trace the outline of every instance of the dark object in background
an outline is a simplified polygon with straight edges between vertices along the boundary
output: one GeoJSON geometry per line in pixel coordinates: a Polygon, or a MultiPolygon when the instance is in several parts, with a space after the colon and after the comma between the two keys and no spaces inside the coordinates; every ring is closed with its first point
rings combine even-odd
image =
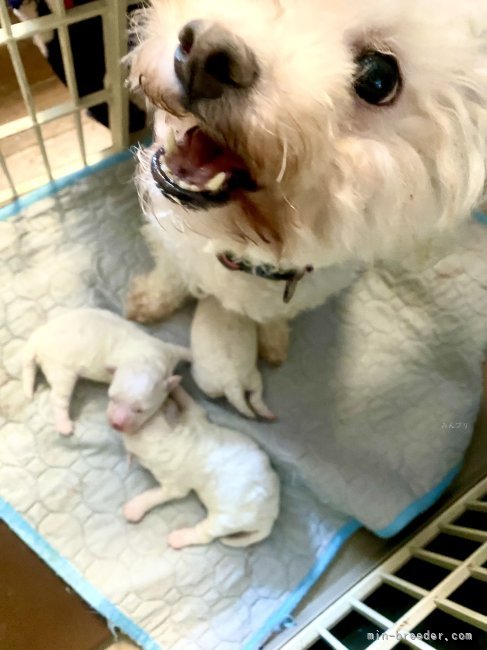
{"type": "Polygon", "coordinates": [[[28,649],[57,650],[93,650],[114,640],[105,620],[75,593],[29,548],[8,528],[4,522],[0,520],[0,649],[5,650],[24,650],[28,649]]]}
{"type": "MultiPolygon", "coordinates": [[[[69,33],[78,92],[80,97],[102,90],[104,86],[105,67],[103,37],[102,18],[97,16],[69,26],[69,33]]],[[[45,43],[47,54],[47,59],[53,71],[63,84],[67,86],[58,33],[55,29],[53,38],[45,43]]],[[[144,129],[146,121],[146,114],[137,106],[130,101],[129,108],[129,129],[131,133],[144,129]]],[[[35,2],[38,16],[50,15],[50,11],[45,0],[8,0],[11,8],[21,12],[22,6],[30,2],[35,2]]],[[[108,106],[105,102],[89,108],[88,112],[95,120],[108,127],[108,106]]],[[[85,4],[91,0],[65,0],[66,9],[85,4]]],[[[127,8],[128,13],[137,9],[139,5],[132,5],[127,8]]]]}

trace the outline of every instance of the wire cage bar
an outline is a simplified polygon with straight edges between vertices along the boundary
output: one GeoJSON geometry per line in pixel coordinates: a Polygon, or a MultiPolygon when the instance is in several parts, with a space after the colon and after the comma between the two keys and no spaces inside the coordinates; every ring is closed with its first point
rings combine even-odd
{"type": "Polygon", "coordinates": [[[27,177],[21,180],[12,173],[8,156],[4,149],[8,138],[25,137],[28,131],[34,136],[47,181],[53,182],[58,178],[87,166],[128,147],[129,141],[128,107],[129,103],[128,93],[124,86],[124,73],[121,61],[127,50],[127,31],[126,24],[127,0],[94,0],[85,4],[67,9],[63,0],[49,0],[50,14],[16,23],[12,19],[6,0],[0,0],[0,47],[6,47],[25,108],[25,116],[15,116],[0,125],[0,177],[4,178],[0,190],[0,206],[8,203],[36,187],[27,177]],[[63,100],[48,107],[39,109],[35,102],[19,47],[22,41],[44,33],[50,30],[57,31],[67,90],[63,100]],[[100,17],[102,26],[105,66],[104,88],[91,94],[79,95],[69,27],[95,17],[100,17]],[[73,139],[73,148],[79,150],[79,159],[68,168],[54,165],[50,157],[44,130],[45,126],[69,116],[74,120],[73,139]],[[87,151],[85,131],[86,123],[85,111],[102,103],[107,103],[111,144],[100,151],[87,151]]]}
{"type": "Polygon", "coordinates": [[[436,627],[439,615],[446,632],[444,636],[453,650],[467,646],[487,648],[486,588],[482,586],[487,580],[487,477],[448,508],[387,560],[301,629],[279,646],[283,650],[323,650],[329,648],[336,650],[347,650],[358,647],[373,650],[398,650],[407,647],[417,650],[438,650],[437,638],[436,627]],[[410,568],[406,577],[399,575],[409,563],[419,559],[423,569],[410,568]],[[434,568],[432,584],[420,584],[424,572],[428,573],[428,567],[434,568]],[[427,547],[441,538],[443,553],[431,552],[427,547]],[[454,557],[458,552],[458,543],[464,545],[462,557],[454,557]],[[387,589],[387,596],[378,597],[380,590],[387,589]]]}

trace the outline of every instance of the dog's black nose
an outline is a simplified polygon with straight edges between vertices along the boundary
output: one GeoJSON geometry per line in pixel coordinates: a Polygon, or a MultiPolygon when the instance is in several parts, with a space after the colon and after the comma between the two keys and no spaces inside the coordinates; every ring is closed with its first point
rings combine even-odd
{"type": "Polygon", "coordinates": [[[184,26],[179,35],[179,45],[176,50],[174,58],[174,67],[176,75],[182,86],[189,106],[196,101],[203,99],[218,99],[230,88],[247,89],[253,85],[258,75],[258,67],[254,54],[241,39],[217,24],[201,20],[194,20],[184,26]]]}

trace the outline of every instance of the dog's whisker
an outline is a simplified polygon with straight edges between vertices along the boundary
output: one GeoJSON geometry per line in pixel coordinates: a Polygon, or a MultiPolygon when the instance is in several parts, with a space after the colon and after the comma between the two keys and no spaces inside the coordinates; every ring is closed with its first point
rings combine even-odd
{"type": "Polygon", "coordinates": [[[282,142],[283,148],[283,156],[280,170],[278,175],[276,181],[279,185],[282,181],[286,170],[287,162],[287,153],[288,149],[287,140],[286,138],[283,138],[282,142]]]}
{"type": "Polygon", "coordinates": [[[293,205],[282,190],[281,188],[281,193],[284,200],[291,209],[297,213],[298,212],[297,208],[293,205]]]}
{"type": "Polygon", "coordinates": [[[269,129],[263,126],[262,125],[262,130],[276,138],[278,137],[276,133],[275,133],[269,129]]]}

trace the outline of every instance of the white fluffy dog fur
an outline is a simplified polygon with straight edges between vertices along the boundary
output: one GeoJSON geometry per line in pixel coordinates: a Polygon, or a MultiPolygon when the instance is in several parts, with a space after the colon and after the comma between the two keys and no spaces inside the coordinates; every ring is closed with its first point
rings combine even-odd
{"type": "Polygon", "coordinates": [[[140,41],[129,57],[131,87],[142,91],[154,113],[154,145],[139,154],[138,188],[148,224],[142,229],[154,255],[155,269],[135,279],[127,300],[127,314],[135,320],[148,321],[167,316],[189,296],[214,296],[224,308],[244,315],[260,324],[261,355],[276,362],[285,359],[287,342],[285,322],[301,311],[315,306],[348,284],[364,266],[392,258],[413,260],[423,246],[453,234],[485,197],[487,146],[487,3],[476,0],[311,0],[305,3],[294,0],[153,0],[152,5],[139,13],[134,29],[140,41]],[[255,183],[255,191],[237,190],[226,203],[193,210],[168,200],[151,174],[151,159],[160,148],[171,152],[194,124],[225,150],[237,155],[255,183]],[[180,61],[201,52],[200,41],[218,48],[221,33],[226,69],[216,71],[228,81],[220,96],[188,95],[175,68],[175,51],[180,61]],[[216,257],[226,251],[255,265],[269,264],[279,269],[313,267],[298,283],[295,295],[288,304],[283,301],[283,283],[227,269],[216,257]],[[372,103],[356,90],[360,83],[375,84],[367,64],[393,66],[397,67],[398,81],[385,101],[372,103]],[[255,64],[256,74],[252,84],[232,67],[238,47],[255,64]],[[195,39],[178,41],[178,35],[193,20],[199,21],[195,39]]]}
{"type": "Polygon", "coordinates": [[[152,508],[172,500],[184,498],[193,489],[207,510],[207,516],[194,527],[175,530],[168,536],[168,544],[176,550],[191,545],[206,544],[219,537],[228,546],[248,546],[266,538],[270,533],[279,511],[279,481],[265,453],[247,436],[209,422],[202,408],[196,404],[182,388],[173,390],[162,411],[149,420],[136,434],[123,434],[124,443],[129,453],[134,455],[153,475],[160,485],[138,495],[125,504],[123,511],[126,520],[137,523],[152,508]]]}
{"type": "Polygon", "coordinates": [[[110,383],[107,416],[112,427],[126,431],[135,431],[158,410],[172,389],[179,381],[179,377],[171,375],[179,361],[191,361],[190,349],[160,341],[113,313],[100,309],[85,308],[69,311],[50,320],[33,333],[25,348],[23,366],[23,385],[27,397],[32,398],[34,391],[36,368],[40,366],[51,388],[51,400],[56,430],[63,435],[70,435],[74,429],[69,414],[69,405],[77,379],[81,377],[104,383],[110,383]]]}
{"type": "Polygon", "coordinates": [[[257,358],[257,325],[249,319],[237,313],[224,310],[218,301],[211,296],[199,301],[192,323],[191,334],[191,348],[193,357],[192,374],[199,387],[209,396],[213,398],[225,396],[238,411],[249,418],[253,418],[257,415],[266,419],[275,419],[274,415],[264,402],[262,397],[263,387],[261,376],[256,366],[257,358]]]}

